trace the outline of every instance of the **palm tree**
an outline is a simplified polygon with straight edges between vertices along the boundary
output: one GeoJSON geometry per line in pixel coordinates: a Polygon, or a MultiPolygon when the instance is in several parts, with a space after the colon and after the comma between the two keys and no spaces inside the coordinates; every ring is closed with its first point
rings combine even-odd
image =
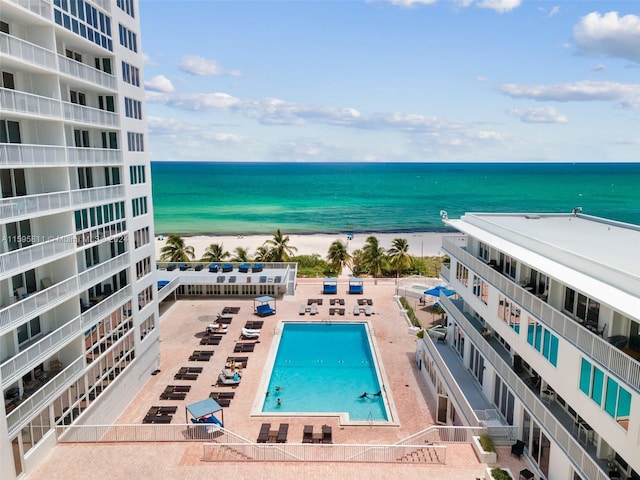
{"type": "Polygon", "coordinates": [[[289,236],[284,236],[279,229],[273,233],[273,239],[268,240],[265,242],[265,246],[269,247],[269,260],[276,262],[284,262],[289,261],[291,256],[297,251],[298,248],[288,245],[290,239],[289,236]]]}
{"type": "Polygon", "coordinates": [[[231,261],[236,262],[248,262],[249,258],[248,249],[243,247],[238,246],[234,250],[234,254],[232,258],[231,257],[231,261]]]}
{"type": "Polygon", "coordinates": [[[382,272],[386,265],[386,256],[385,249],[379,246],[378,238],[374,236],[371,236],[366,239],[363,249],[363,266],[368,273],[376,277],[381,276],[382,272]]]}
{"type": "Polygon", "coordinates": [[[343,267],[349,264],[352,256],[348,253],[346,244],[340,240],[335,240],[330,246],[328,251],[327,260],[331,265],[332,270],[338,275],[342,272],[343,267]]]}
{"type": "Polygon", "coordinates": [[[229,257],[230,253],[224,250],[223,244],[212,243],[207,247],[201,260],[201,261],[206,262],[219,262],[229,257]]]}
{"type": "Polygon", "coordinates": [[[269,261],[269,252],[268,248],[264,245],[262,245],[257,248],[253,258],[257,261],[269,261]]]}
{"type": "Polygon", "coordinates": [[[351,255],[350,266],[351,272],[352,270],[353,275],[358,276],[363,271],[364,259],[364,255],[362,249],[355,249],[351,255]]]}
{"type": "Polygon", "coordinates": [[[390,249],[387,252],[389,262],[396,270],[398,276],[401,276],[403,270],[413,266],[413,257],[408,253],[409,249],[409,245],[407,239],[397,238],[392,241],[390,249]]]}
{"type": "Polygon", "coordinates": [[[161,248],[160,252],[161,254],[160,261],[177,262],[188,262],[194,259],[195,256],[193,247],[185,245],[184,239],[176,234],[170,234],[167,238],[165,246],[161,248]]]}

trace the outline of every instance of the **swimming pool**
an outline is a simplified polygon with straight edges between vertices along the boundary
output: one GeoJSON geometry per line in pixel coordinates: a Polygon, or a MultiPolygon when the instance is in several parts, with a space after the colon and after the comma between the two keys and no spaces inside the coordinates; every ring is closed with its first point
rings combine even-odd
{"type": "Polygon", "coordinates": [[[366,323],[306,323],[284,322],[281,335],[262,406],[262,413],[293,414],[346,414],[348,422],[388,422],[389,416],[385,399],[386,395],[378,374],[369,338],[366,323]],[[365,391],[367,396],[361,397],[365,391]]]}

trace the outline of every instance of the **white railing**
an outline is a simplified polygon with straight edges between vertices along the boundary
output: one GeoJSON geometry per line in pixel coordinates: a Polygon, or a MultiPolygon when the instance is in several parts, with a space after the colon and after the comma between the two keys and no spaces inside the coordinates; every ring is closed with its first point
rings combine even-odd
{"type": "Polygon", "coordinates": [[[50,357],[54,352],[58,350],[67,342],[79,334],[81,328],[80,315],[59,328],[51,332],[34,344],[19,353],[1,365],[0,370],[4,384],[10,384],[42,362],[42,358],[50,357]]]}
{"type": "Polygon", "coordinates": [[[450,281],[450,267],[444,264],[441,264],[440,271],[440,275],[442,279],[446,282],[450,281]]]}
{"type": "Polygon", "coordinates": [[[62,302],[77,293],[78,280],[74,277],[68,279],[39,292],[35,292],[0,311],[0,335],[2,335],[19,324],[31,319],[40,314],[50,307],[53,302],[62,302]]]}
{"type": "Polygon", "coordinates": [[[162,302],[165,298],[169,296],[181,283],[180,277],[176,277],[167,284],[158,290],[158,303],[162,302]]]}
{"type": "Polygon", "coordinates": [[[26,62],[38,66],[55,70],[57,66],[56,57],[55,53],[39,46],[0,31],[0,53],[6,54],[21,59],[26,62]]]}
{"type": "Polygon", "coordinates": [[[118,256],[90,268],[78,274],[78,280],[79,284],[87,287],[95,284],[116,274],[124,267],[129,265],[129,255],[127,251],[118,256]]]}
{"type": "Polygon", "coordinates": [[[441,295],[439,301],[444,308],[464,332],[467,338],[475,344],[487,361],[491,363],[498,374],[520,399],[527,409],[536,420],[554,440],[588,480],[606,480],[608,477],[595,461],[583,447],[557,419],[543,403],[515,372],[489,344],[482,335],[448,297],[441,295]]]}
{"type": "Polygon", "coordinates": [[[115,113],[91,107],[76,104],[69,102],[62,102],[65,120],[75,121],[79,123],[115,127],[119,126],[119,115],[115,113]]]}
{"type": "Polygon", "coordinates": [[[444,238],[443,243],[443,249],[448,253],[463,263],[487,282],[502,292],[543,324],[583,351],[590,357],[601,363],[603,367],[618,376],[620,380],[636,391],[640,393],[640,363],[602,338],[578,324],[577,322],[532,294],[463,249],[457,246],[451,240],[444,238]]]}
{"type": "Polygon", "coordinates": [[[116,306],[120,305],[124,306],[125,303],[131,299],[132,292],[130,286],[126,286],[81,314],[82,320],[82,329],[86,331],[107,315],[114,311],[116,306]]]}
{"type": "Polygon", "coordinates": [[[429,335],[425,335],[425,337],[421,340],[424,347],[429,353],[435,364],[439,372],[441,380],[444,382],[449,393],[450,400],[456,404],[460,412],[466,420],[465,423],[471,426],[480,426],[481,424],[474,411],[456,380],[444,361],[434,343],[434,340],[429,335]]]}
{"type": "Polygon", "coordinates": [[[51,400],[56,398],[83,374],[84,356],[76,360],[37,391],[26,399],[14,410],[7,415],[7,424],[9,438],[15,433],[25,424],[30,420],[30,417],[40,409],[46,406],[51,400]]]}
{"type": "Polygon", "coordinates": [[[65,147],[59,146],[20,144],[0,144],[0,166],[38,166],[65,165],[67,161],[65,153],[65,147]]]}
{"type": "Polygon", "coordinates": [[[108,13],[111,12],[111,0],[93,0],[93,4],[94,3],[108,13]]]}
{"type": "Polygon", "coordinates": [[[61,114],[60,100],[52,98],[5,88],[0,88],[0,100],[3,110],[30,114],[55,118],[59,118],[61,114]]]}
{"type": "Polygon", "coordinates": [[[68,235],[52,239],[0,255],[0,271],[5,275],[10,275],[15,271],[20,269],[24,270],[32,265],[42,263],[53,258],[75,250],[75,235],[68,235]]]}
{"type": "Polygon", "coordinates": [[[50,2],[43,0],[9,0],[10,2],[15,4],[34,13],[43,17],[49,21],[52,17],[52,6],[50,2]]]}
{"type": "Polygon", "coordinates": [[[11,221],[16,217],[33,216],[40,213],[45,214],[55,210],[69,207],[70,203],[70,197],[68,192],[59,192],[57,193],[48,193],[15,197],[11,197],[0,200],[0,217],[5,223],[11,221]]]}
{"type": "Polygon", "coordinates": [[[71,205],[75,207],[81,206],[92,203],[100,203],[112,200],[124,199],[125,195],[125,190],[123,185],[114,185],[112,186],[107,186],[83,189],[75,190],[71,190],[71,205]]]}
{"type": "Polygon", "coordinates": [[[120,165],[123,161],[122,151],[118,149],[92,148],[87,148],[67,147],[68,161],[69,165],[120,165]]]}
{"type": "Polygon", "coordinates": [[[62,55],[58,55],[58,64],[60,72],[91,83],[99,85],[112,90],[115,90],[117,86],[115,76],[107,73],[85,64],[74,60],[62,55]]]}
{"type": "Polygon", "coordinates": [[[56,426],[59,443],[95,443],[102,442],[107,443],[128,442],[181,442],[210,440],[217,439],[221,434],[219,428],[214,425],[178,424],[115,424],[111,425],[82,425],[56,426]]]}

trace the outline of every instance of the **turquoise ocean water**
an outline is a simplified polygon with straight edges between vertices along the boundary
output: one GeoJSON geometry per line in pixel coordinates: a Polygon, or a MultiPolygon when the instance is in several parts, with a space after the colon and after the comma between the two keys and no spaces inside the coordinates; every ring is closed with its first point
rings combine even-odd
{"type": "Polygon", "coordinates": [[[443,226],[438,213],[445,209],[451,219],[468,212],[570,212],[574,206],[583,206],[583,213],[640,225],[640,164],[320,164],[152,162],[152,171],[155,229],[157,234],[265,234],[280,228],[284,233],[395,232],[442,231],[443,226]]]}

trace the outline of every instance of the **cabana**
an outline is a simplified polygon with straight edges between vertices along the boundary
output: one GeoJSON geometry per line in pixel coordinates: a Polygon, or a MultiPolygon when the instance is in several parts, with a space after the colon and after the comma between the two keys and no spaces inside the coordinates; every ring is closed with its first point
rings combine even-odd
{"type": "Polygon", "coordinates": [[[361,278],[351,277],[349,280],[349,288],[348,293],[351,294],[363,294],[363,281],[361,278]]]}
{"type": "Polygon", "coordinates": [[[185,417],[187,422],[189,419],[189,413],[192,417],[191,422],[196,424],[205,423],[210,423],[218,425],[223,428],[224,424],[224,414],[221,406],[212,398],[208,398],[186,406],[185,417]],[[221,412],[221,421],[213,415],[213,414],[219,411],[221,412]]]}
{"type": "Polygon", "coordinates": [[[265,316],[272,315],[276,313],[275,302],[275,298],[268,296],[262,296],[254,299],[254,310],[256,314],[262,317],[265,316]],[[274,301],[274,307],[272,308],[269,304],[270,301],[274,301]],[[256,302],[260,303],[256,307],[256,302]]]}
{"type": "Polygon", "coordinates": [[[337,294],[337,278],[330,278],[328,277],[324,279],[323,284],[323,294],[337,294]]]}

